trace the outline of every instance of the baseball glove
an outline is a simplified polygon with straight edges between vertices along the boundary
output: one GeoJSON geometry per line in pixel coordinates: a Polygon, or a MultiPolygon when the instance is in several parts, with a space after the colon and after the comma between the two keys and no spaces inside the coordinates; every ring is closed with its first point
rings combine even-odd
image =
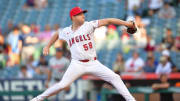
{"type": "Polygon", "coordinates": [[[127,32],[130,34],[132,34],[136,33],[137,29],[134,22],[132,20],[131,22],[133,23],[133,27],[130,28],[130,27],[127,28],[127,32]]]}

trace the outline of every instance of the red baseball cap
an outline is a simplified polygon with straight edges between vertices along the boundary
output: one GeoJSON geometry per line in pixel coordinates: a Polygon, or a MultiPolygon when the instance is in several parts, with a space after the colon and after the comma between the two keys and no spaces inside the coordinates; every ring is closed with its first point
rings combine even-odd
{"type": "Polygon", "coordinates": [[[72,16],[74,16],[81,13],[86,13],[87,11],[88,10],[83,10],[79,7],[75,7],[71,9],[70,13],[70,17],[72,20],[72,16]]]}

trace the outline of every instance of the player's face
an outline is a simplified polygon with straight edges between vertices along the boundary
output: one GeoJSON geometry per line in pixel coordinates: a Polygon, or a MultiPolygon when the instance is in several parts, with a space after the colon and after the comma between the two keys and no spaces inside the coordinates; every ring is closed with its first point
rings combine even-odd
{"type": "Polygon", "coordinates": [[[73,16],[73,21],[77,22],[81,24],[84,23],[85,19],[85,17],[84,13],[81,13],[75,16],[73,16]]]}
{"type": "Polygon", "coordinates": [[[139,57],[138,53],[136,52],[133,53],[133,58],[136,59],[139,57]]]}
{"type": "Polygon", "coordinates": [[[161,79],[161,83],[162,81],[163,83],[168,81],[168,79],[166,75],[162,75],[160,79],[161,79]]]}
{"type": "Polygon", "coordinates": [[[31,28],[29,26],[25,25],[23,25],[21,30],[23,30],[21,31],[25,34],[27,34],[31,32],[31,28]]]}
{"type": "Polygon", "coordinates": [[[62,57],[63,56],[63,52],[61,51],[57,51],[56,54],[56,58],[58,59],[62,57]]]}

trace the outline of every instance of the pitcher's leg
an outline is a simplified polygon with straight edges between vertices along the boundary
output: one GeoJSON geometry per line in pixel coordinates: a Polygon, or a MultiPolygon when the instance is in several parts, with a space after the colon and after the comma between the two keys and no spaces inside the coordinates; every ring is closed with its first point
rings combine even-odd
{"type": "Polygon", "coordinates": [[[121,79],[119,75],[118,75],[108,68],[100,63],[101,62],[96,61],[98,65],[96,65],[92,71],[92,75],[93,74],[108,82],[110,82],[117,90],[127,101],[135,101],[134,97],[132,96],[125,85],[121,79]]]}
{"type": "Polygon", "coordinates": [[[44,92],[35,98],[30,101],[42,101],[47,98],[54,95],[55,94],[56,94],[65,88],[71,85],[72,82],[74,81],[84,73],[84,72],[81,68],[80,69],[76,63],[71,63],[64,75],[62,79],[59,83],[54,84],[53,86],[49,88],[44,92]]]}

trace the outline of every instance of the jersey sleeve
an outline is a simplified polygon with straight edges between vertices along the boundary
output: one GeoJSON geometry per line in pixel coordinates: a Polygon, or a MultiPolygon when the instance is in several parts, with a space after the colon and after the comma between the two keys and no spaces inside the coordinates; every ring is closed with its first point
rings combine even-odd
{"type": "Polygon", "coordinates": [[[155,73],[158,74],[160,73],[160,65],[159,63],[156,69],[155,73]]]}
{"type": "Polygon", "coordinates": [[[21,41],[23,40],[23,36],[21,34],[18,38],[18,40],[22,40],[21,41]]]}
{"type": "Polygon", "coordinates": [[[90,24],[94,27],[92,28],[97,28],[99,25],[99,20],[93,20],[95,21],[90,21],[90,24]]]}
{"type": "Polygon", "coordinates": [[[60,40],[66,40],[65,37],[65,36],[62,29],[58,29],[58,34],[60,35],[58,35],[60,40]]]}

